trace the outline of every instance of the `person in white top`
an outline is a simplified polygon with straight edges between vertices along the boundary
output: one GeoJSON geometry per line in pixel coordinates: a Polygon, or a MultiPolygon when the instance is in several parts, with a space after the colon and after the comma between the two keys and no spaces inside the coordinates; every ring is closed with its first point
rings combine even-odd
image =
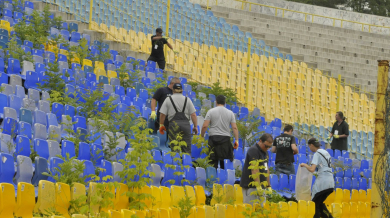
{"type": "Polygon", "coordinates": [[[224,169],[224,159],[228,159],[232,161],[234,160],[233,151],[233,146],[231,142],[231,132],[230,126],[232,127],[235,139],[234,149],[238,149],[238,143],[239,135],[234,114],[233,112],[225,108],[226,98],[222,95],[218,95],[216,99],[217,106],[214,108],[209,110],[206,115],[201,132],[201,136],[204,137],[206,131],[209,126],[209,139],[208,143],[212,152],[210,156],[211,161],[215,168],[218,168],[218,164],[219,162],[220,168],[224,169]]]}

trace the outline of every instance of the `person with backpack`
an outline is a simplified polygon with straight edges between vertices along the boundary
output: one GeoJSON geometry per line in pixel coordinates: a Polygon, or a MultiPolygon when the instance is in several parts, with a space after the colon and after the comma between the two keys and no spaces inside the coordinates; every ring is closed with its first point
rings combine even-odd
{"type": "Polygon", "coordinates": [[[321,148],[320,142],[316,138],[311,138],[308,142],[309,149],[314,153],[312,161],[310,166],[304,163],[300,164],[300,167],[305,167],[309,172],[314,173],[317,168],[317,175],[318,175],[312,188],[311,194],[312,200],[315,204],[315,214],[313,218],[332,218],[331,214],[328,210],[324,202],[330,194],[334,191],[335,185],[331,163],[332,158],[329,153],[325,150],[321,148]]]}
{"type": "Polygon", "coordinates": [[[166,98],[160,109],[160,128],[159,130],[160,134],[164,134],[164,131],[166,131],[166,127],[164,125],[164,121],[167,115],[169,123],[168,136],[170,141],[176,140],[178,134],[182,134],[182,141],[186,142],[186,147],[182,147],[182,152],[187,153],[191,156],[191,138],[192,132],[198,135],[196,110],[191,100],[187,97],[183,96],[183,91],[181,83],[175,83],[173,86],[173,95],[166,98]],[[194,126],[192,130],[189,120],[191,118],[194,126]]]}

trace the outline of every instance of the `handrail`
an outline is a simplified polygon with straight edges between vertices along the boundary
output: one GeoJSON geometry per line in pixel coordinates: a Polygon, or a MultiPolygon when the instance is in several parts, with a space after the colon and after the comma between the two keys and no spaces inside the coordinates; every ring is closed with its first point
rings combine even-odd
{"type": "MultiPolygon", "coordinates": [[[[312,17],[311,22],[312,23],[314,23],[314,17],[318,17],[325,18],[333,20],[333,25],[335,28],[336,21],[340,21],[340,27],[343,28],[343,22],[358,24],[362,25],[362,31],[364,31],[364,27],[368,25],[368,32],[371,32],[371,27],[377,27],[381,28],[390,29],[390,27],[386,26],[377,25],[373,24],[365,23],[338,18],[326,16],[310,13],[292,10],[290,9],[283,8],[267,5],[262,4],[253,2],[249,2],[245,0],[232,0],[235,1],[240,2],[242,3],[241,8],[241,10],[244,10],[245,5],[247,4],[249,5],[248,10],[251,11],[251,9],[252,5],[253,5],[270,8],[275,9],[275,16],[278,16],[278,10],[280,10],[283,12],[282,14],[282,18],[284,18],[284,14],[285,11],[297,13],[306,15],[305,16],[305,22],[307,22],[307,17],[308,15],[312,17]]],[[[214,5],[218,5],[218,1],[216,0],[216,4],[214,5]]],[[[210,8],[209,5],[206,6],[208,7],[206,8],[210,8]]],[[[208,1],[207,0],[207,4],[210,2],[208,1]]]]}

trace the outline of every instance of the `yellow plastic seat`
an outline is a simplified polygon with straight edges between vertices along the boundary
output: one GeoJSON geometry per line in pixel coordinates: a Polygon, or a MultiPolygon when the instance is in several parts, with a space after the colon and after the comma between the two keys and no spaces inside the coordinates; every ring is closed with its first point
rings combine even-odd
{"type": "Polygon", "coordinates": [[[149,186],[145,186],[141,189],[141,193],[144,194],[145,194],[145,198],[140,201],[143,202],[146,206],[146,208],[151,208],[152,206],[151,191],[150,187],[149,186]]]}
{"type": "Polygon", "coordinates": [[[149,217],[156,217],[157,218],[158,217],[158,213],[157,210],[152,209],[148,209],[146,212],[146,216],[149,217]]]}
{"type": "Polygon", "coordinates": [[[136,210],[134,211],[136,216],[139,218],[145,218],[146,216],[146,211],[142,210],[136,210]]]}
{"type": "Polygon", "coordinates": [[[279,214],[281,217],[285,217],[287,218],[289,214],[289,207],[287,203],[288,202],[279,202],[279,214]]]}
{"type": "Polygon", "coordinates": [[[161,205],[162,201],[161,194],[161,190],[160,188],[155,186],[151,186],[152,203],[153,209],[159,209],[161,205]]]}
{"type": "Polygon", "coordinates": [[[110,78],[117,78],[117,72],[109,70],[108,72],[107,70],[107,77],[110,78]]]}
{"type": "Polygon", "coordinates": [[[367,206],[365,202],[358,202],[358,213],[359,217],[364,218],[369,217],[371,216],[367,216],[367,206]]]}
{"type": "Polygon", "coordinates": [[[115,206],[114,208],[119,211],[120,211],[123,209],[124,209],[128,208],[129,200],[128,196],[127,195],[128,190],[128,186],[122,183],[119,183],[119,187],[116,189],[115,200],[115,206]]]}
{"type": "Polygon", "coordinates": [[[196,198],[194,188],[191,186],[185,186],[184,189],[185,187],[185,192],[187,197],[189,197],[193,205],[196,205],[196,198]]]}
{"type": "Polygon", "coordinates": [[[105,68],[104,63],[99,61],[95,61],[95,68],[98,69],[103,69],[104,71],[105,68]]]}
{"type": "Polygon", "coordinates": [[[160,208],[169,209],[171,207],[172,203],[172,201],[169,188],[165,187],[166,186],[162,186],[160,187],[161,191],[161,198],[162,200],[160,208]]]}
{"type": "Polygon", "coordinates": [[[349,203],[350,202],[350,198],[351,194],[350,196],[350,190],[346,189],[344,189],[343,192],[343,197],[342,202],[345,203],[349,203]]]}
{"type": "Polygon", "coordinates": [[[350,217],[358,217],[358,204],[355,202],[350,202],[350,217]]]}
{"type": "Polygon", "coordinates": [[[298,216],[298,206],[296,202],[290,201],[288,202],[289,212],[289,218],[297,218],[298,216]]]}
{"type": "Polygon", "coordinates": [[[343,190],[339,188],[336,188],[335,195],[334,203],[336,203],[341,204],[343,199],[343,190]]]}
{"type": "Polygon", "coordinates": [[[367,194],[366,198],[366,202],[369,203],[371,203],[371,189],[367,189],[367,193],[365,194],[367,194]]]}
{"type": "Polygon", "coordinates": [[[301,218],[306,218],[307,214],[307,202],[305,201],[299,200],[298,203],[298,217],[301,218]]]}
{"type": "Polygon", "coordinates": [[[211,200],[210,205],[219,204],[223,202],[224,194],[224,190],[221,184],[215,183],[213,185],[213,196],[211,200]]]}
{"type": "Polygon", "coordinates": [[[55,185],[55,191],[56,195],[55,208],[58,213],[67,218],[69,218],[68,210],[70,205],[71,196],[70,195],[70,186],[64,183],[57,182],[55,185]]]}
{"type": "Polygon", "coordinates": [[[234,184],[234,200],[235,198],[234,204],[243,204],[243,196],[242,187],[238,184],[234,184]]]}
{"type": "Polygon", "coordinates": [[[170,217],[169,210],[167,209],[159,208],[158,211],[158,216],[159,218],[168,217],[169,218],[170,217]]]}
{"type": "Polygon", "coordinates": [[[351,200],[349,201],[357,203],[359,200],[359,191],[354,189],[352,189],[351,200]]]}
{"type": "Polygon", "coordinates": [[[179,209],[175,207],[171,207],[170,210],[170,217],[173,218],[180,218],[180,211],[179,209]]]}
{"type": "Polygon", "coordinates": [[[91,182],[89,183],[88,196],[88,201],[90,209],[90,213],[92,214],[96,214],[99,213],[99,205],[94,204],[91,199],[92,197],[93,196],[97,194],[97,183],[93,182],[91,182]]]}
{"type": "Polygon", "coordinates": [[[226,213],[226,209],[224,205],[220,204],[215,204],[215,218],[225,218],[226,216],[225,211],[226,213]]]}
{"type": "Polygon", "coordinates": [[[215,217],[215,213],[213,207],[206,205],[204,206],[205,210],[205,217],[207,218],[211,217],[215,217]]]}
{"type": "Polygon", "coordinates": [[[41,180],[39,183],[38,188],[38,199],[34,209],[35,212],[39,212],[42,213],[50,209],[56,208],[55,207],[55,199],[56,201],[55,192],[55,187],[54,183],[45,180],[41,180]]]}
{"type": "Polygon", "coordinates": [[[342,209],[341,218],[349,218],[350,216],[350,207],[351,207],[349,203],[347,203],[343,202],[342,205],[342,209]]]}
{"type": "Polygon", "coordinates": [[[195,205],[198,206],[205,205],[206,198],[204,190],[202,186],[196,185],[194,187],[196,198],[196,200],[195,205]]]}
{"type": "Polygon", "coordinates": [[[234,195],[235,194],[234,191],[234,187],[232,185],[228,184],[224,184],[224,196],[223,203],[234,204],[235,200],[234,195]]]}
{"type": "Polygon", "coordinates": [[[35,191],[34,186],[28,183],[20,182],[18,183],[17,192],[17,196],[15,210],[15,215],[16,217],[29,218],[33,216],[33,212],[35,204],[35,191]]]}
{"type": "Polygon", "coordinates": [[[366,192],[365,190],[359,190],[359,194],[358,201],[362,202],[366,202],[367,201],[367,197],[366,192]]]}
{"type": "Polygon", "coordinates": [[[307,209],[307,213],[306,217],[309,218],[313,217],[315,213],[315,203],[312,201],[308,201],[307,209]]]}
{"type": "Polygon", "coordinates": [[[112,218],[122,218],[122,216],[121,212],[113,210],[109,210],[108,213],[109,217],[112,218]]]}
{"type": "Polygon", "coordinates": [[[332,216],[336,218],[340,218],[342,213],[342,210],[341,205],[337,203],[333,203],[332,206],[331,212],[332,216]]]}
{"type": "Polygon", "coordinates": [[[182,186],[178,186],[172,185],[171,188],[171,192],[172,206],[178,206],[178,204],[180,200],[185,198],[184,188],[182,186]]]}
{"type": "Polygon", "coordinates": [[[82,62],[83,68],[84,70],[84,66],[88,66],[92,67],[92,61],[88,59],[83,59],[83,64],[82,62]]]}
{"type": "Polygon", "coordinates": [[[135,215],[135,212],[130,210],[124,209],[122,209],[121,212],[122,218],[132,218],[133,215],[135,215]]]}
{"type": "Polygon", "coordinates": [[[250,211],[246,212],[246,208],[244,204],[235,204],[235,209],[234,214],[236,218],[245,218],[244,212],[249,213],[249,212],[250,211]]]}
{"type": "Polygon", "coordinates": [[[5,29],[7,30],[10,35],[11,28],[10,23],[8,21],[4,20],[0,20],[0,28],[5,29]]]}

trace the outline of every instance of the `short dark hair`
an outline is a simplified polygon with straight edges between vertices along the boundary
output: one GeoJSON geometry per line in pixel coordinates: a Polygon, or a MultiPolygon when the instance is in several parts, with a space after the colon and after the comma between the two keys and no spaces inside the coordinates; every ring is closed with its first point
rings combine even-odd
{"type": "Polygon", "coordinates": [[[221,95],[218,95],[216,98],[216,100],[217,104],[224,105],[226,104],[226,100],[225,96],[221,95]]]}
{"type": "Polygon", "coordinates": [[[312,138],[308,140],[308,144],[312,144],[314,146],[318,148],[322,146],[321,145],[319,141],[315,138],[312,138]]]}
{"type": "Polygon", "coordinates": [[[268,141],[272,143],[273,142],[273,138],[271,134],[267,133],[265,133],[260,137],[260,141],[264,143],[266,141],[268,141]]]}
{"type": "Polygon", "coordinates": [[[288,132],[292,130],[293,130],[293,126],[288,124],[284,127],[284,131],[283,129],[284,132],[288,132]]]}
{"type": "Polygon", "coordinates": [[[339,117],[345,121],[346,119],[346,117],[344,117],[343,113],[340,111],[337,112],[337,113],[339,117]]]}

